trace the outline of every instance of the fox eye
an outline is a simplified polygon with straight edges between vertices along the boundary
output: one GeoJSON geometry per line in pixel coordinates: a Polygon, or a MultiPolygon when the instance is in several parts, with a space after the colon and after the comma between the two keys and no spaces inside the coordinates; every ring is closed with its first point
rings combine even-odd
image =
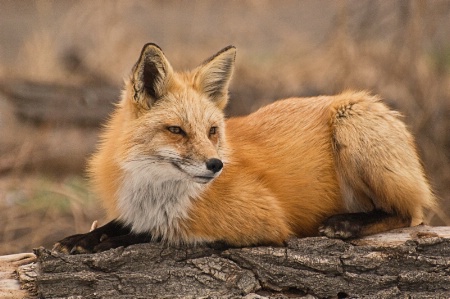
{"type": "Polygon", "coordinates": [[[209,131],[209,135],[215,135],[217,132],[217,127],[211,127],[209,131]]]}
{"type": "Polygon", "coordinates": [[[175,134],[180,134],[184,135],[186,133],[180,128],[182,127],[176,126],[170,126],[166,128],[172,133],[175,134]]]}

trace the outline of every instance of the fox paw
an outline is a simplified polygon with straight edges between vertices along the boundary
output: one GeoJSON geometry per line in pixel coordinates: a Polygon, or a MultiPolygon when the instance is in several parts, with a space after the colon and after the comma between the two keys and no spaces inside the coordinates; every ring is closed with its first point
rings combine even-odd
{"type": "Polygon", "coordinates": [[[328,218],[323,222],[322,226],[319,227],[319,231],[320,235],[326,236],[330,238],[346,239],[350,239],[359,237],[362,227],[362,223],[353,217],[350,216],[353,214],[342,214],[338,215],[335,215],[328,218]]]}
{"type": "Polygon", "coordinates": [[[68,254],[79,254],[101,252],[109,249],[127,245],[133,242],[139,241],[135,235],[130,233],[130,228],[124,225],[120,221],[114,220],[105,225],[97,228],[97,224],[95,221],[90,232],[83,234],[79,234],[67,237],[55,244],[52,251],[68,254]]]}
{"type": "Polygon", "coordinates": [[[118,221],[114,220],[103,226],[95,229],[90,232],[85,234],[80,234],[67,237],[55,244],[52,251],[68,254],[75,254],[96,253],[119,247],[142,243],[150,242],[152,239],[151,235],[146,233],[136,234],[131,232],[129,227],[125,226],[118,221]]]}
{"type": "Polygon", "coordinates": [[[68,237],[56,243],[52,250],[56,252],[67,254],[77,254],[96,253],[120,247],[125,247],[130,245],[149,242],[151,239],[150,235],[142,234],[129,234],[117,236],[109,236],[105,234],[100,234],[95,232],[71,236],[68,237]]]}
{"type": "MultiPolygon", "coordinates": [[[[98,236],[97,234],[87,233],[85,234],[79,234],[67,237],[61,240],[54,245],[52,251],[58,252],[66,254],[81,254],[97,252],[95,249],[102,241],[102,236],[98,236]]],[[[104,239],[107,236],[103,236],[104,239]]]]}

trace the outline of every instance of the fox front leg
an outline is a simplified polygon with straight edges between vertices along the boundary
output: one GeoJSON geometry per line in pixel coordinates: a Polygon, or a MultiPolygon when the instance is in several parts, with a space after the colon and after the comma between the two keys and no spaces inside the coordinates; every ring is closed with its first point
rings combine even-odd
{"type": "Polygon", "coordinates": [[[105,225],[95,229],[88,233],[72,235],[61,240],[54,245],[53,250],[54,251],[67,254],[74,254],[93,253],[105,251],[109,249],[136,244],[149,242],[151,239],[151,234],[138,234],[132,233],[130,228],[117,220],[113,220],[105,225]]]}

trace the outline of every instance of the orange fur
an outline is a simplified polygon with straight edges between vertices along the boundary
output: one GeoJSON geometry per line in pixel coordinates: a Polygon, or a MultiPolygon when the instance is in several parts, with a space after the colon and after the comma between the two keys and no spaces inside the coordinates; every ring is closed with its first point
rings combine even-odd
{"type": "Polygon", "coordinates": [[[191,225],[194,234],[211,235],[218,239],[226,237],[227,241],[234,238],[233,243],[257,243],[275,241],[279,243],[290,235],[307,236],[316,235],[318,227],[325,217],[344,211],[336,176],[330,139],[329,115],[324,107],[331,101],[327,98],[317,99],[288,99],[268,106],[246,117],[227,120],[227,139],[232,152],[229,158],[230,162],[221,174],[200,197],[191,213],[191,225]]]}
{"type": "Polygon", "coordinates": [[[280,100],[247,116],[225,120],[222,111],[228,99],[228,86],[232,71],[235,50],[231,47],[226,48],[191,72],[175,73],[157,45],[150,44],[145,46],[131,77],[126,83],[122,100],[106,126],[99,149],[90,162],[89,168],[94,187],[105,205],[111,218],[122,219],[140,233],[146,228],[145,224],[133,226],[133,209],[146,209],[149,201],[169,215],[158,219],[167,229],[149,225],[148,232],[173,243],[211,241],[224,241],[231,245],[280,244],[290,236],[312,236],[317,234],[319,225],[328,217],[339,213],[365,211],[379,209],[413,219],[413,225],[422,221],[422,211],[433,204],[433,196],[423,173],[411,136],[395,112],[390,110],[375,97],[363,92],[347,92],[340,95],[280,100]],[[196,181],[193,172],[207,173],[202,164],[212,158],[222,159],[224,165],[222,172],[206,183],[196,181]],[[154,184],[164,185],[166,181],[172,182],[169,190],[187,188],[185,199],[183,193],[173,193],[182,198],[179,203],[174,198],[162,199],[167,194],[156,190],[138,191],[154,184]],[[173,134],[166,129],[172,125],[182,129],[184,134],[173,134]],[[139,163],[129,162],[139,158],[149,164],[141,167],[139,163]],[[218,133],[207,135],[211,127],[217,127],[218,133]],[[146,194],[157,194],[156,198],[146,198],[146,194]]]}

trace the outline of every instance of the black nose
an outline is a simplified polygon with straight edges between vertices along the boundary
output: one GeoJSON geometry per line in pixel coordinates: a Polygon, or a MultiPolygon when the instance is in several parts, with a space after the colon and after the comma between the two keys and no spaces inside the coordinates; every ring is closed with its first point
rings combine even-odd
{"type": "Polygon", "coordinates": [[[206,165],[207,169],[215,173],[219,172],[223,167],[223,165],[222,161],[216,158],[213,158],[206,161],[206,165]]]}

